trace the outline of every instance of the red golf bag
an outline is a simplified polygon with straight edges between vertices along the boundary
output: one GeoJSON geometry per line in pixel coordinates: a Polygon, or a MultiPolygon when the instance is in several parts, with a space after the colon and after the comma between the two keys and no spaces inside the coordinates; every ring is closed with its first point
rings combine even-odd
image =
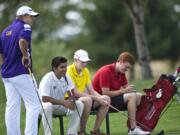
{"type": "MultiPolygon", "coordinates": [[[[177,81],[177,78],[172,75],[168,76],[164,75],[161,75],[159,79],[153,87],[149,89],[144,89],[145,95],[142,96],[141,102],[137,109],[136,114],[136,120],[137,126],[141,127],[144,131],[149,131],[151,132],[155,127],[156,126],[161,114],[161,113],[176,92],[177,90],[177,86],[175,85],[175,81],[177,81]]],[[[128,121],[128,126],[130,129],[129,119],[128,121]]],[[[177,71],[180,69],[179,67],[177,71]]]]}

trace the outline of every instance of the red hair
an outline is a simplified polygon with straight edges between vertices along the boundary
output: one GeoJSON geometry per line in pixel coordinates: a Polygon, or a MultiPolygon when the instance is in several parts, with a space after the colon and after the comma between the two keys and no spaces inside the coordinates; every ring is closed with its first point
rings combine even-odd
{"type": "Polygon", "coordinates": [[[117,62],[121,61],[126,62],[128,62],[132,65],[134,65],[135,61],[135,59],[133,55],[131,53],[127,52],[124,52],[120,54],[117,60],[117,62]]]}

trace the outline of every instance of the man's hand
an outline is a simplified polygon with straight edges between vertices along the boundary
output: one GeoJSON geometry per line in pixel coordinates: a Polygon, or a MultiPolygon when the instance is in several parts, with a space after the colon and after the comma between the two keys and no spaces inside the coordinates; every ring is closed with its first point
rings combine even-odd
{"type": "Polygon", "coordinates": [[[23,56],[22,59],[22,65],[27,68],[29,68],[31,66],[31,62],[29,57],[27,56],[23,56]]]}
{"type": "Polygon", "coordinates": [[[73,101],[69,100],[64,100],[63,105],[65,107],[71,110],[74,110],[75,109],[73,101]]]}
{"type": "Polygon", "coordinates": [[[93,99],[101,105],[104,106],[108,106],[108,102],[99,97],[97,97],[93,99]]]}
{"type": "Polygon", "coordinates": [[[124,93],[136,92],[135,88],[134,90],[134,85],[127,85],[125,89],[124,88],[124,93]]]}

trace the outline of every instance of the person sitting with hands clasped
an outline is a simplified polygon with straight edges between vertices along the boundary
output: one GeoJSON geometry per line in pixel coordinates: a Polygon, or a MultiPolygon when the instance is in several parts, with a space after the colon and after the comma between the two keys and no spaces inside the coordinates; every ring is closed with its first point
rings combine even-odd
{"type": "Polygon", "coordinates": [[[85,130],[88,118],[91,111],[91,109],[97,111],[97,115],[93,131],[91,131],[91,135],[105,135],[105,133],[103,133],[100,131],[100,127],[107,113],[109,108],[108,104],[110,104],[110,98],[106,95],[101,95],[95,91],[92,87],[90,75],[87,65],[90,60],[89,56],[88,58],[88,54],[85,50],[79,49],[81,50],[77,50],[74,54],[74,63],[68,66],[67,72],[68,74],[71,78],[75,86],[75,93],[77,98],[84,103],[84,110],[81,119],[80,124],[80,128],[79,135],[88,135],[85,130]]]}
{"type": "Polygon", "coordinates": [[[52,127],[52,118],[53,114],[55,114],[60,115],[65,114],[70,117],[70,121],[67,132],[67,135],[77,135],[77,131],[79,126],[80,118],[83,111],[84,106],[82,102],[78,100],[75,101],[72,96],[73,96],[74,85],[73,84],[70,78],[66,73],[67,69],[67,59],[59,56],[52,59],[52,71],[46,74],[42,79],[39,86],[39,93],[42,100],[42,103],[46,116],[42,112],[42,120],[44,128],[45,134],[46,135],[51,135],[52,127]],[[70,97],[67,101],[64,98],[66,91],[70,97]],[[47,116],[47,121],[46,119],[47,116]]]}
{"type": "Polygon", "coordinates": [[[128,110],[128,114],[130,119],[130,125],[131,129],[129,131],[129,135],[146,135],[150,133],[145,131],[144,131],[137,126],[136,123],[136,109],[139,104],[140,104],[142,94],[140,93],[135,90],[133,85],[129,85],[126,78],[125,73],[134,65],[135,61],[134,56],[128,52],[122,52],[117,60],[118,61],[112,64],[106,65],[100,68],[95,74],[92,82],[93,86],[93,87],[98,93],[103,95],[107,95],[111,97],[111,105],[116,108],[120,110],[128,110]]]}

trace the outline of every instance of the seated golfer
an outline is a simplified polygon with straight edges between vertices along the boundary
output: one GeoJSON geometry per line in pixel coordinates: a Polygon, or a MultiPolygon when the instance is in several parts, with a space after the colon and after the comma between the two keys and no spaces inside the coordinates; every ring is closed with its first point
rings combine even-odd
{"type": "Polygon", "coordinates": [[[115,63],[103,66],[96,72],[92,82],[93,86],[94,89],[99,93],[103,95],[107,95],[111,97],[111,105],[119,109],[120,110],[128,110],[129,117],[131,118],[130,120],[130,124],[131,128],[129,132],[129,135],[146,135],[150,132],[146,132],[137,127],[135,119],[136,113],[136,108],[140,103],[141,98],[141,94],[135,91],[133,85],[129,85],[126,78],[125,74],[134,64],[135,63],[134,56],[128,52],[124,52],[122,53],[121,53],[118,59],[115,63]]]}
{"type": "Polygon", "coordinates": [[[110,103],[110,99],[108,96],[104,95],[103,96],[94,91],[92,87],[91,82],[89,71],[86,67],[88,62],[89,60],[90,62],[87,51],[79,49],[81,50],[77,50],[74,54],[74,63],[68,67],[67,73],[71,78],[75,86],[75,91],[76,95],[79,99],[81,101],[84,103],[84,110],[81,118],[80,125],[80,130],[79,135],[87,135],[86,131],[85,130],[87,122],[91,109],[92,108],[97,110],[97,115],[96,120],[94,125],[94,129],[91,131],[91,135],[104,135],[106,134],[102,133],[101,134],[100,127],[104,119],[109,108],[107,105],[108,102],[108,104],[110,103]]]}
{"type": "Polygon", "coordinates": [[[76,107],[73,101],[74,100],[64,100],[64,96],[66,92],[68,92],[70,97],[72,96],[71,92],[70,91],[74,89],[74,87],[70,78],[66,75],[67,67],[67,59],[63,57],[56,57],[52,59],[52,71],[46,74],[42,79],[39,86],[40,94],[40,95],[42,99],[42,104],[46,115],[48,120],[48,124],[43,112],[42,115],[42,120],[44,128],[45,134],[46,135],[51,135],[52,127],[52,115],[55,114],[65,114],[70,117],[70,121],[67,132],[67,135],[77,135],[77,131],[79,126],[80,118],[81,115],[83,111],[83,104],[80,100],[75,101],[76,105],[76,107]],[[51,130],[50,131],[49,124],[51,128],[51,130]]]}

